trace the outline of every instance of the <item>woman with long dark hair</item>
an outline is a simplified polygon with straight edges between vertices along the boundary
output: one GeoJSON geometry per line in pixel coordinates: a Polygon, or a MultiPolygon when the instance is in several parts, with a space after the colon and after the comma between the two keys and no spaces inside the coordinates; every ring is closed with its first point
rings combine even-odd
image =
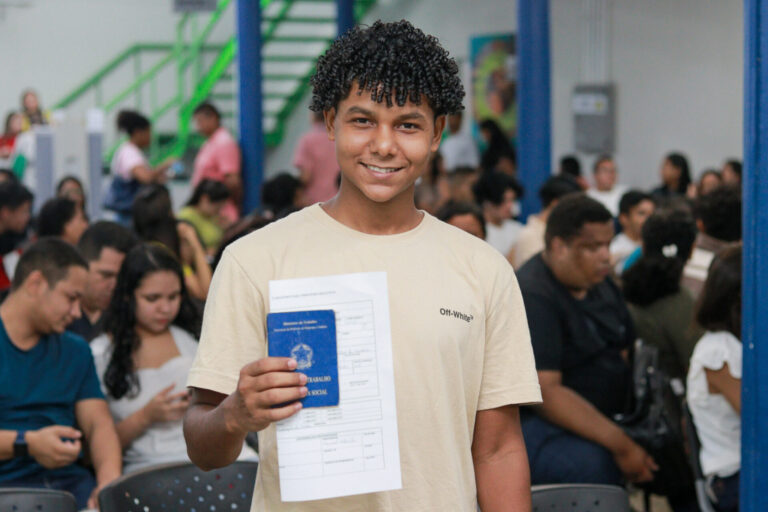
{"type": "Polygon", "coordinates": [[[175,256],[160,244],[145,243],[134,248],[127,255],[121,268],[112,300],[104,318],[104,334],[91,343],[98,374],[114,419],[124,453],[124,471],[129,472],[154,464],[188,460],[182,429],[182,417],[187,407],[186,379],[197,349],[196,338],[199,334],[200,318],[186,291],[181,266],[175,256]]]}
{"type": "Polygon", "coordinates": [[[482,138],[486,141],[487,146],[481,157],[481,168],[485,171],[495,170],[501,172],[514,176],[516,173],[516,154],[514,149],[507,136],[495,121],[489,119],[485,119],[479,124],[479,128],[482,138]]]}
{"type": "Polygon", "coordinates": [[[741,381],[742,369],[741,314],[742,248],[740,244],[725,249],[716,256],[710,268],[698,306],[696,316],[697,320],[707,331],[697,344],[692,357],[687,378],[687,400],[701,444],[700,459],[702,470],[708,481],[718,512],[737,512],[739,508],[739,483],[741,455],[740,437],[741,381]]]}
{"type": "Polygon", "coordinates": [[[681,285],[683,269],[691,254],[696,237],[696,227],[693,218],[685,212],[668,210],[655,213],[647,219],[642,228],[642,256],[622,274],[623,292],[635,324],[637,337],[659,348],[660,365],[671,378],[684,379],[695,343],[702,333],[693,323],[694,299],[691,293],[681,285]]]}
{"type": "Polygon", "coordinates": [[[689,163],[686,157],[679,153],[670,153],[665,158],[660,169],[661,185],[652,191],[653,195],[660,199],[678,196],[685,197],[692,182],[689,163]]]}

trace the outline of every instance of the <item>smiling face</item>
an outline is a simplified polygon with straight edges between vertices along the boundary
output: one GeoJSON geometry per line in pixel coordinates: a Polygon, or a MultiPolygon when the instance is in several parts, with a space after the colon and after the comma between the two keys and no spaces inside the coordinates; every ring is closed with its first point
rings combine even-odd
{"type": "Polygon", "coordinates": [[[425,99],[418,105],[409,101],[403,106],[394,105],[388,108],[385,102],[379,103],[372,100],[369,91],[364,91],[360,95],[358,85],[354,84],[347,98],[339,102],[338,108],[326,112],[326,126],[330,139],[336,141],[336,153],[342,176],[341,194],[348,194],[372,203],[381,204],[393,203],[407,197],[413,200],[414,183],[428,168],[431,155],[438,149],[445,122],[444,115],[437,118],[425,99]]]}
{"type": "Polygon", "coordinates": [[[160,270],[146,275],[140,282],[134,293],[137,328],[155,334],[159,334],[166,330],[178,314],[181,303],[181,281],[175,272],[168,270],[160,270]]]}

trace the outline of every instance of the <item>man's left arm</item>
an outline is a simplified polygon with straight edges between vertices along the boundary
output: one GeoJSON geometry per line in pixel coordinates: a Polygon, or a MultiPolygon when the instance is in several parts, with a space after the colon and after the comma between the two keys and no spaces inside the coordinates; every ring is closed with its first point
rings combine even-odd
{"type": "Polygon", "coordinates": [[[472,453],[479,505],[483,512],[513,511],[518,512],[531,512],[530,474],[527,455],[520,425],[519,408],[513,404],[501,407],[477,411],[472,446],[472,453]]]}
{"type": "Polygon", "coordinates": [[[121,475],[122,463],[120,442],[116,432],[114,422],[105,400],[97,398],[91,398],[78,401],[75,407],[77,422],[81,429],[88,444],[96,473],[97,485],[89,499],[88,505],[92,508],[96,508],[98,493],[103,487],[121,475]]]}

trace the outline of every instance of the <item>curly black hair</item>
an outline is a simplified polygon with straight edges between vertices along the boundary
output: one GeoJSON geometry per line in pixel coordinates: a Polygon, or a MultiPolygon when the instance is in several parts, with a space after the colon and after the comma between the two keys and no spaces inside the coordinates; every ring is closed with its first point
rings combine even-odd
{"type": "Polygon", "coordinates": [[[462,101],[465,93],[458,74],[458,66],[434,36],[426,35],[406,20],[386,24],[378,20],[368,28],[354,27],[337,39],[317,62],[316,71],[311,80],[313,94],[310,110],[317,112],[327,111],[337,107],[340,101],[348,97],[354,83],[358,84],[360,91],[370,91],[371,99],[378,103],[385,101],[387,106],[404,106],[407,101],[420,105],[423,95],[436,116],[455,113],[463,110],[462,101]]]}
{"type": "Polygon", "coordinates": [[[135,397],[141,389],[132,356],[140,348],[141,340],[136,331],[136,316],[135,291],[147,275],[160,271],[170,271],[177,275],[181,286],[181,302],[178,314],[172,323],[192,334],[195,338],[199,335],[200,317],[198,310],[191,301],[185,287],[182,267],[172,252],[163,246],[153,243],[144,243],[135,247],[128,252],[121,267],[110,305],[104,314],[104,330],[111,338],[113,350],[103,378],[109,396],[117,400],[124,396],[135,397]]]}

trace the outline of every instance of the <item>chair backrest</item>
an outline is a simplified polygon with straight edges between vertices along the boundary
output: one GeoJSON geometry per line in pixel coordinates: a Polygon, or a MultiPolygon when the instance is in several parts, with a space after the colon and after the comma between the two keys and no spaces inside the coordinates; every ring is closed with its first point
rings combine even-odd
{"type": "Polygon", "coordinates": [[[0,511],[7,512],[76,512],[77,508],[75,499],[72,494],[62,491],[46,489],[28,488],[2,488],[0,491],[0,511]]]}
{"type": "Polygon", "coordinates": [[[545,485],[532,487],[533,512],[631,512],[628,493],[621,487],[608,485],[576,484],[559,484],[557,485],[545,485]]]}
{"type": "Polygon", "coordinates": [[[229,466],[216,470],[205,472],[190,463],[179,463],[156,466],[121,477],[104,488],[99,495],[100,512],[152,512],[182,510],[195,510],[199,512],[248,511],[250,507],[258,463],[254,462],[238,461],[229,466]]]}
{"type": "Polygon", "coordinates": [[[697,501],[702,512],[714,512],[714,506],[707,495],[706,488],[706,482],[700,462],[700,451],[701,447],[700,442],[690,410],[686,402],[683,402],[683,419],[689,462],[693,472],[695,480],[694,484],[696,492],[697,501]]]}

